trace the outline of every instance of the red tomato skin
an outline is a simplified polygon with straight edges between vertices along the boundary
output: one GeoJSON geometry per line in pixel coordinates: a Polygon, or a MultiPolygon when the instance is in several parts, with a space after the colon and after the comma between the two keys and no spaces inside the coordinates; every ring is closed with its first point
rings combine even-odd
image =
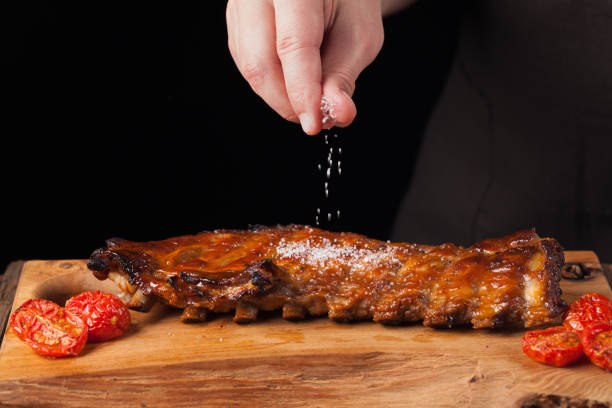
{"type": "Polygon", "coordinates": [[[582,332],[582,343],[584,348],[584,352],[593,363],[601,368],[608,371],[612,371],[612,323],[608,322],[598,322],[590,325],[582,332]]]}
{"type": "Polygon", "coordinates": [[[534,360],[541,363],[558,367],[568,366],[578,361],[583,354],[582,347],[579,335],[563,326],[556,326],[541,330],[535,330],[526,333],[522,340],[522,348],[524,353],[534,360]]]}
{"type": "Polygon", "coordinates": [[[84,347],[87,340],[87,328],[84,322],[78,316],[50,301],[42,299],[30,299],[21,305],[11,316],[9,324],[17,336],[39,354],[46,357],[69,357],[78,355],[84,347]]]}
{"type": "Polygon", "coordinates": [[[602,321],[612,322],[612,301],[600,294],[593,293],[589,293],[584,295],[579,299],[572,303],[564,315],[564,320],[563,324],[570,329],[580,333],[589,325],[595,322],[602,321]]]}
{"type": "Polygon", "coordinates": [[[131,321],[130,313],[128,309],[119,298],[114,295],[98,291],[84,292],[69,299],[66,303],[66,308],[83,319],[88,328],[88,341],[93,342],[99,342],[106,341],[121,336],[129,326],[131,321]]]}

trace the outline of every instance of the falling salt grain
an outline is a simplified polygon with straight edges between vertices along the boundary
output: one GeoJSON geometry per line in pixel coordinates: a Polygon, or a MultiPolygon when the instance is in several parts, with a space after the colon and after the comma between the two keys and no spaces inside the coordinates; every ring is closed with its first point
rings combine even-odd
{"type": "MultiPolygon", "coordinates": [[[[325,174],[324,183],[324,191],[325,199],[328,200],[330,196],[331,178],[336,170],[338,175],[342,174],[341,166],[341,162],[335,159],[334,155],[342,155],[342,148],[330,145],[337,144],[339,140],[339,136],[336,132],[332,135],[328,134],[324,134],[324,143],[328,148],[327,159],[322,163],[317,164],[317,170],[325,174]],[[325,170],[324,172],[322,166],[326,160],[325,170]]],[[[334,111],[335,104],[331,98],[324,96],[321,100],[322,126],[328,129],[335,125],[336,117],[334,111]]],[[[335,215],[338,220],[340,217],[340,210],[331,211],[327,213],[327,219],[330,223],[335,215]]],[[[321,208],[317,208],[315,219],[316,225],[319,226],[322,221],[320,219],[322,213],[321,208]]]]}

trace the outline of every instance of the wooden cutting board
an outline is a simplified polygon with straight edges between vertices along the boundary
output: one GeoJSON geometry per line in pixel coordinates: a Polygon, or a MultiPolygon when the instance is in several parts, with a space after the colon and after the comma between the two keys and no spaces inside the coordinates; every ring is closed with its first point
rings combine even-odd
{"type": "MultiPolygon", "coordinates": [[[[278,314],[271,314],[249,325],[236,325],[227,314],[204,323],[187,325],[179,322],[180,312],[157,304],[149,314],[132,312],[133,324],[122,338],[105,343],[88,344],[80,356],[66,359],[46,359],[34,353],[8,329],[0,350],[0,405],[89,406],[248,406],[277,407],[331,406],[335,407],[376,406],[452,407],[516,406],[535,393],[612,402],[612,373],[607,373],[586,361],[570,368],[555,368],[536,363],[522,354],[520,340],[524,331],[453,329],[439,330],[416,325],[390,327],[372,323],[337,324],[323,317],[295,323],[282,320],[278,314]]],[[[117,291],[111,281],[97,281],[87,270],[85,260],[32,261],[25,263],[12,310],[29,298],[40,297],[63,303],[68,297],[84,290],[117,291]]],[[[589,281],[562,281],[564,299],[570,302],[587,292],[598,292],[612,298],[612,292],[601,272],[589,281]]],[[[596,255],[588,250],[566,253],[566,260],[600,266],[596,255]]]]}

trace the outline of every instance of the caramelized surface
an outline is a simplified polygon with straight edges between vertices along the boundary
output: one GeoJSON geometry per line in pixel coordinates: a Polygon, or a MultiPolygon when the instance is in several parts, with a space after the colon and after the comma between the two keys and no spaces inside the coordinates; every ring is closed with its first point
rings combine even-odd
{"type": "Polygon", "coordinates": [[[221,230],[145,243],[114,239],[107,241],[107,247],[95,250],[88,266],[101,280],[111,275],[129,295],[132,308],[145,309],[147,301],[156,298],[176,307],[185,308],[184,320],[205,319],[206,311],[221,312],[236,311],[235,320],[241,322],[255,320],[258,310],[282,309],[284,318],[295,319],[324,314],[337,321],[372,320],[392,324],[423,320],[425,325],[450,327],[470,323],[474,328],[520,325],[528,327],[549,322],[561,312],[565,306],[560,297],[559,281],[563,258],[562,248],[554,239],[542,239],[532,230],[520,231],[502,238],[483,241],[468,248],[447,244],[432,246],[402,243],[387,243],[351,233],[336,233],[305,226],[260,228],[245,231],[221,230]]]}

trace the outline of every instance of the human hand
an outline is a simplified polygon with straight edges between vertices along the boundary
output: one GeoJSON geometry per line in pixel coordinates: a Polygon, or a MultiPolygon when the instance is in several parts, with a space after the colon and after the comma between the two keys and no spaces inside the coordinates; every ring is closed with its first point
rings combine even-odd
{"type": "Polygon", "coordinates": [[[356,108],[352,98],[357,77],[374,59],[382,47],[384,35],[380,0],[228,0],[226,15],[230,52],[239,70],[255,92],[284,119],[301,124],[305,134],[316,135],[322,128],[321,97],[325,96],[332,102],[335,123],[326,123],[324,127],[339,126],[348,126],[356,116],[356,108]]]}

